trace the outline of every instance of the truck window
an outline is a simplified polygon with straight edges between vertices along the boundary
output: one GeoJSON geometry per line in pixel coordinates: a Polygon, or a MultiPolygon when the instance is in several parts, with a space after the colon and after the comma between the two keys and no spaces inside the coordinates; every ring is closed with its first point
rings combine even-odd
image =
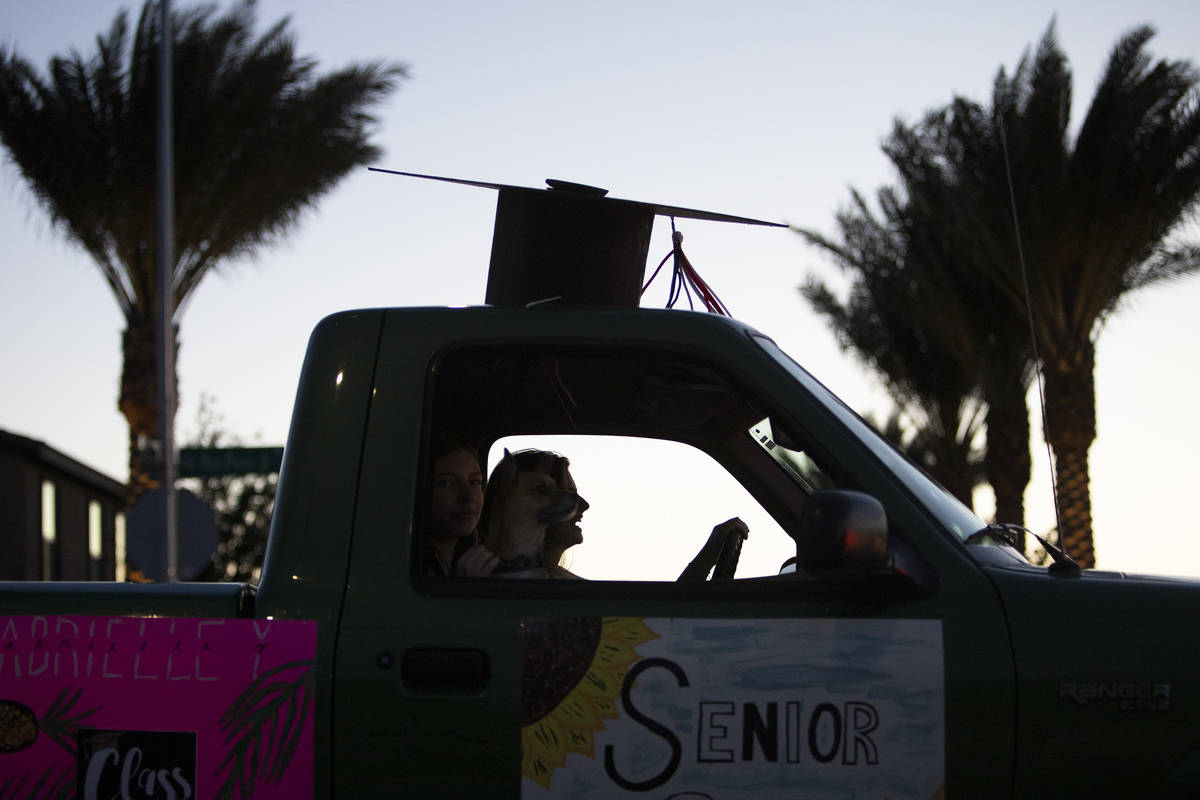
{"type": "Polygon", "coordinates": [[[513,452],[528,448],[557,452],[569,457],[571,474],[589,506],[581,521],[583,542],[567,550],[561,565],[580,577],[595,580],[674,581],[709,536],[713,526],[736,515],[751,528],[736,570],[735,578],[775,576],[784,562],[795,555],[795,542],[763,508],[721,465],[695,447],[677,442],[634,437],[564,435],[504,437],[493,444],[488,455],[488,472],[501,460],[505,448],[513,452]]]}
{"type": "MultiPolygon", "coordinates": [[[[576,575],[593,580],[674,581],[702,547],[716,525],[737,516],[750,527],[734,578],[775,576],[796,551],[794,536],[803,502],[812,490],[837,484],[798,441],[771,428],[772,410],[737,380],[731,372],[687,352],[519,344],[464,347],[435,358],[429,371],[426,455],[422,462],[428,471],[434,441],[470,442],[486,475],[491,473],[505,452],[533,448],[565,454],[581,494],[590,504],[581,525],[585,542],[568,549],[561,564],[576,575]]],[[[423,570],[419,542],[414,544],[414,570],[423,570]]],[[[419,516],[413,530],[427,530],[419,516]]],[[[427,474],[422,485],[433,486],[427,474]]]]}

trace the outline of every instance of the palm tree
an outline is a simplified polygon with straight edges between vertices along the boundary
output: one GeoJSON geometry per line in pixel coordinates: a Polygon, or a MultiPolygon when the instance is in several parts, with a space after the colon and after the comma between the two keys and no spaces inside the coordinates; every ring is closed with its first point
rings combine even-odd
{"type": "MultiPolygon", "coordinates": [[[[1024,525],[1024,491],[1031,477],[1028,410],[1025,398],[1033,375],[1032,349],[1023,310],[1011,304],[993,302],[995,290],[988,276],[995,265],[1016,263],[1015,239],[1001,234],[1011,228],[1006,218],[981,219],[976,203],[962,202],[961,174],[995,165],[994,172],[1002,169],[1001,159],[978,159],[966,166],[968,156],[947,131],[978,124],[979,117],[958,100],[947,109],[930,114],[921,126],[910,128],[898,121],[882,148],[898,171],[908,198],[903,211],[892,213],[892,224],[908,236],[907,254],[918,274],[915,278],[925,290],[926,302],[909,311],[931,317],[925,325],[937,331],[944,346],[974,378],[986,407],[985,474],[995,496],[995,520],[1024,525]],[[980,240],[978,228],[1002,232],[992,239],[980,240]]],[[[1002,171],[993,179],[1003,180],[1002,171]]]]}
{"type": "MultiPolygon", "coordinates": [[[[1118,40],[1074,144],[1068,134],[1072,78],[1051,23],[1032,58],[1026,53],[1009,79],[1002,69],[996,80],[985,147],[975,149],[1003,150],[1012,176],[1012,191],[992,180],[971,186],[980,218],[997,218],[1005,206],[1011,208],[1028,266],[1029,304],[1045,378],[1046,436],[1054,452],[1061,543],[1084,567],[1095,565],[1089,488],[1088,451],[1096,435],[1094,385],[1095,344],[1105,321],[1130,291],[1200,270],[1200,245],[1171,240],[1172,233],[1200,197],[1200,78],[1189,62],[1161,60],[1154,64],[1144,50],[1154,31],[1142,25],[1118,40]]],[[[1021,274],[1015,260],[992,264],[988,275],[1013,307],[1024,308],[1027,302],[1021,274]]],[[[969,186],[983,173],[966,169],[957,176],[969,186]]]]}
{"type": "MultiPolygon", "coordinates": [[[[1005,303],[1032,327],[1045,379],[1047,438],[1054,452],[1061,543],[1083,566],[1094,566],[1087,454],[1096,434],[1093,374],[1096,341],[1105,321],[1130,291],[1200,270],[1200,245],[1175,239],[1173,233],[1200,197],[1200,80],[1189,62],[1152,61],[1143,51],[1154,31],[1140,26],[1118,40],[1075,143],[1068,138],[1072,77],[1051,23],[1032,58],[1027,50],[1010,79],[1002,68],[996,78],[990,110],[959,97],[911,131],[898,126],[897,136],[910,136],[919,148],[896,147],[891,156],[901,170],[908,197],[905,213],[959,253],[959,282],[970,286],[986,275],[985,292],[966,308],[976,312],[1005,303]]],[[[993,374],[981,373],[989,403],[989,444],[1004,423],[996,417],[993,391],[1024,399],[1019,353],[1002,358],[1009,366],[993,374]]],[[[990,331],[996,341],[1020,336],[1011,321],[990,331]]],[[[978,332],[970,335],[980,354],[989,352],[978,332]]],[[[943,309],[964,297],[947,290],[943,309]]]]}
{"type": "MultiPolygon", "coordinates": [[[[379,158],[380,150],[368,141],[372,106],[385,99],[405,75],[403,66],[381,62],[357,64],[319,76],[313,58],[297,56],[287,17],[254,38],[254,0],[241,0],[220,17],[211,5],[172,13],[175,191],[175,258],[172,275],[176,326],[185,300],[206,274],[224,261],[244,256],[283,237],[313,203],[351,170],[379,158]]],[[[15,52],[0,52],[0,140],[38,202],[60,231],[85,249],[110,286],[126,321],[119,407],[130,426],[130,500],[155,483],[141,443],[158,435],[154,323],[156,308],[156,84],[159,31],[157,8],[147,0],[131,37],[126,13],[122,11],[87,60],[76,52],[51,59],[45,77],[15,52]]]]}
{"type": "Polygon", "coordinates": [[[853,206],[837,214],[841,242],[835,242],[809,230],[797,229],[811,243],[825,249],[842,268],[856,275],[844,304],[824,283],[812,278],[800,288],[814,309],[829,321],[843,349],[852,351],[882,377],[896,406],[917,428],[906,438],[898,437],[898,422],[893,415],[888,424],[903,450],[964,503],[971,506],[973,490],[982,477],[975,442],[983,420],[977,383],[957,349],[960,342],[948,333],[948,315],[914,312],[930,308],[935,289],[926,268],[931,262],[917,252],[920,244],[914,239],[910,216],[894,191],[886,187],[878,195],[885,219],[876,219],[858,192],[853,193],[853,206]]]}

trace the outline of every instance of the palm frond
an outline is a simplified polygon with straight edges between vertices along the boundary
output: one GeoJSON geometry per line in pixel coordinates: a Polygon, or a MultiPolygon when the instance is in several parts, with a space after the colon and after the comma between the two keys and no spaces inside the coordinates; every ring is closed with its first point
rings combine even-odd
{"type": "Polygon", "coordinates": [[[311,712],[315,685],[315,661],[296,661],[282,664],[264,673],[236,698],[222,716],[220,722],[227,749],[226,755],[217,769],[218,774],[227,773],[214,796],[228,800],[252,797],[254,787],[261,778],[270,783],[279,783],[299,744],[299,740],[311,712]]]}
{"type": "MultiPolygon", "coordinates": [[[[172,12],[174,67],[176,227],[174,283],[178,307],[212,267],[277,241],[351,169],[375,160],[381,151],[368,140],[376,120],[371,111],[408,75],[403,65],[377,61],[351,65],[319,76],[315,59],[298,55],[287,17],[255,37],[255,3],[242,0],[221,14],[210,4],[172,12]]],[[[134,26],[122,12],[97,40],[94,54],[87,58],[75,53],[50,60],[46,80],[13,52],[0,62],[0,136],[18,170],[55,225],[77,242],[95,261],[126,316],[149,313],[156,303],[155,272],[155,104],[159,30],[155,4],[146,2],[134,26]]]]}
{"type": "Polygon", "coordinates": [[[0,800],[65,800],[75,797],[75,780],[74,769],[51,766],[45,768],[36,778],[29,772],[20,775],[10,774],[0,785],[0,800]],[[34,783],[25,786],[32,777],[34,783]]]}

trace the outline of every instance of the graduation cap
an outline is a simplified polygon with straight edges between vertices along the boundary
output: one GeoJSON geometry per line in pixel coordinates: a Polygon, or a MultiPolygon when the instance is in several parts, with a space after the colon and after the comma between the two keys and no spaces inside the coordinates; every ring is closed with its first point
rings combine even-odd
{"type": "Polygon", "coordinates": [[[566,305],[638,308],[654,216],[782,227],[786,225],[725,214],[607,197],[606,189],[552,179],[546,181],[548,188],[541,189],[370,168],[374,171],[498,190],[498,198],[485,302],[496,306],[519,307],[550,301],[566,305]]]}

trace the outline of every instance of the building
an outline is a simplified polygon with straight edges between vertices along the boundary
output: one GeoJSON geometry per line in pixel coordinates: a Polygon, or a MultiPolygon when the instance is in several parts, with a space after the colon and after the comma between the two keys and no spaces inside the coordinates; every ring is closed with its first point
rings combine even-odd
{"type": "Polygon", "coordinates": [[[83,464],[37,440],[0,430],[0,553],[0,580],[125,580],[125,485],[83,464]]]}

